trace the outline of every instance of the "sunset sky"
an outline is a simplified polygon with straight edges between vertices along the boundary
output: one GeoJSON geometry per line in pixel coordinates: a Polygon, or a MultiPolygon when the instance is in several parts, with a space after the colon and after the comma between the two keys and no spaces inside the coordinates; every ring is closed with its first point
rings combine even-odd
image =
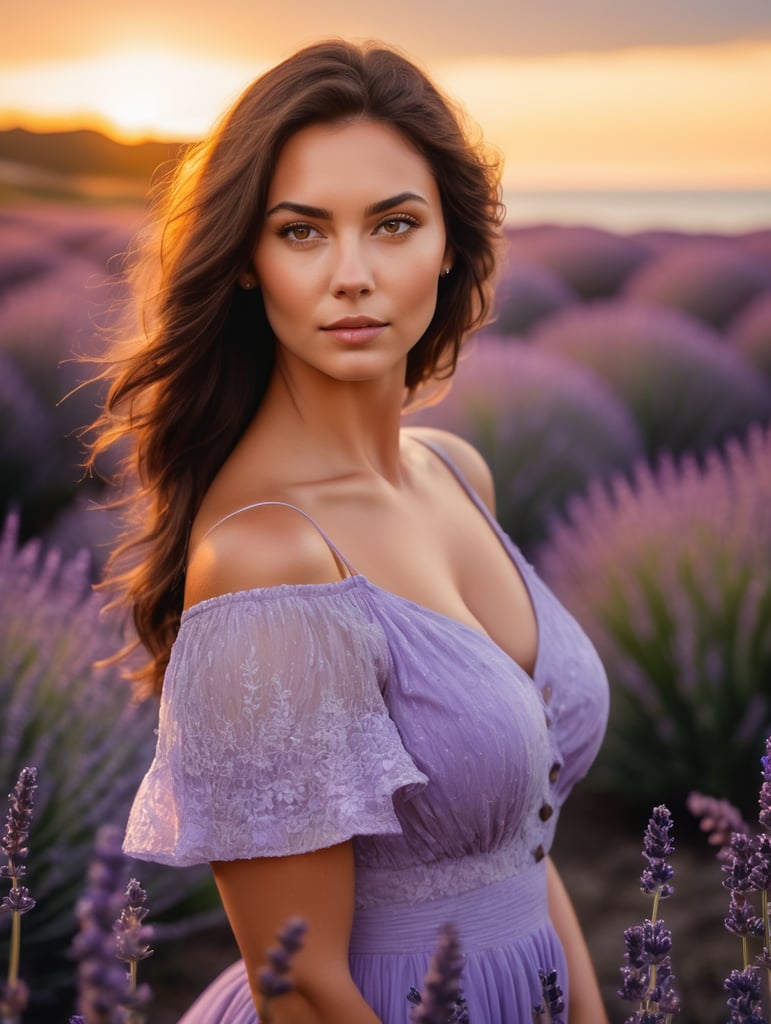
{"type": "Polygon", "coordinates": [[[17,5],[5,16],[0,44],[0,128],[98,127],[123,138],[196,138],[260,71],[302,44],[331,35],[385,39],[419,61],[450,94],[459,99],[490,141],[505,153],[507,185],[551,187],[686,187],[771,188],[771,0],[683,0],[654,4],[628,0],[542,0],[537,5],[504,0],[390,0],[377,6],[354,0],[283,0],[269,4],[255,0],[139,0],[130,3],[78,0],[62,5],[41,1],[17,5]]]}

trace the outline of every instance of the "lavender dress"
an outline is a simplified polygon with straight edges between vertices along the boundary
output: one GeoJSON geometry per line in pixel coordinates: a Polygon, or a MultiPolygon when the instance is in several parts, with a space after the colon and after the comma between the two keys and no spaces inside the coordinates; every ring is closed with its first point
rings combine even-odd
{"type": "MultiPolygon", "coordinates": [[[[355,837],[357,910],[349,949],[352,977],[383,1024],[407,1024],[409,987],[420,987],[441,925],[455,924],[466,959],[462,982],[471,1024],[532,1024],[532,1007],[540,1001],[539,969],[556,968],[567,997],[567,972],[563,952],[547,914],[545,865],[561,803],[595,757],[606,726],[608,685],[596,652],[582,630],[541,581],[446,456],[434,449],[448,464],[497,535],[529,591],[538,626],[539,646],[533,678],[478,630],[380,588],[356,572],[338,582],[253,589],[204,601],[185,611],[163,687],[156,756],[138,792],[128,823],[125,851],[132,856],[173,865],[308,852],[355,837]]],[[[257,1020],[241,961],[224,972],[186,1014],[180,1024],[254,1024],[257,1020]]]]}

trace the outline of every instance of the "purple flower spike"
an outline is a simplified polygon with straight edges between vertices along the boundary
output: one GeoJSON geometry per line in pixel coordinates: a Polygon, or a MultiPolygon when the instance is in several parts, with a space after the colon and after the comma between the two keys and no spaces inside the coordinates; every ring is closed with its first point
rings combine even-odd
{"type": "Polygon", "coordinates": [[[540,970],[538,972],[542,990],[542,1004],[534,1008],[534,1022],[544,1022],[544,1024],[563,1024],[563,1015],[565,1008],[562,989],[558,982],[557,971],[553,969],[548,972],[540,970]]]}
{"type": "Polygon", "coordinates": [[[643,943],[642,956],[643,962],[653,965],[660,965],[671,952],[672,944],[671,932],[663,920],[652,921],[645,919],[643,926],[643,943]]]}
{"type": "Polygon", "coordinates": [[[304,936],[308,925],[302,918],[290,918],[277,935],[279,946],[268,950],[266,955],[270,965],[260,969],[257,976],[258,989],[263,999],[260,1009],[260,1021],[269,1021],[268,1007],[270,1000],[286,994],[292,990],[293,984],[288,976],[294,955],[302,948],[304,936]]]}
{"type": "Polygon", "coordinates": [[[673,894],[675,888],[668,884],[674,875],[673,869],[667,861],[674,851],[674,843],[670,834],[673,826],[671,814],[666,805],[660,805],[653,810],[644,834],[643,847],[643,856],[649,862],[641,876],[641,890],[650,895],[658,894],[659,898],[667,898],[673,894]]]}
{"type": "Polygon", "coordinates": [[[687,799],[687,808],[699,821],[699,828],[707,834],[707,841],[711,846],[726,847],[733,832],[750,834],[751,829],[736,806],[726,800],[714,798],[697,792],[691,792],[687,799]]]}
{"type": "Polygon", "coordinates": [[[144,906],[147,894],[138,881],[132,878],[127,886],[125,895],[126,901],[119,917],[112,927],[115,937],[116,955],[120,960],[130,963],[136,963],[153,955],[153,951],[148,944],[153,935],[153,927],[142,924],[149,910],[144,906]]]}
{"type": "Polygon", "coordinates": [[[760,973],[755,967],[747,967],[743,971],[733,970],[724,983],[724,988],[730,994],[726,1004],[732,1012],[728,1024],[767,1024],[762,1005],[760,973]]]}
{"type": "Polygon", "coordinates": [[[771,834],[761,833],[756,838],[750,861],[750,868],[749,879],[752,890],[760,892],[771,888],[771,834]]]}
{"type": "Polygon", "coordinates": [[[34,908],[36,901],[30,897],[28,889],[24,886],[18,886],[11,889],[8,895],[0,901],[0,913],[16,913],[23,914],[34,908]]]}
{"type": "Polygon", "coordinates": [[[6,818],[4,835],[0,843],[7,859],[7,864],[0,867],[0,875],[17,879],[25,875],[26,869],[22,862],[26,859],[28,852],[26,845],[31,824],[35,792],[37,788],[37,769],[33,767],[25,767],[21,771],[13,791],[9,796],[9,807],[6,818]]]}
{"type": "Polygon", "coordinates": [[[759,818],[760,824],[767,830],[771,832],[771,737],[766,739],[766,754],[761,759],[763,782],[761,786],[759,800],[760,809],[759,818]]]}
{"type": "Polygon", "coordinates": [[[78,1009],[89,1024],[114,1024],[117,1014],[131,999],[126,969],[116,957],[116,945],[113,923],[120,912],[123,901],[122,894],[125,889],[124,858],[121,848],[122,829],[112,826],[102,826],[97,833],[92,859],[88,871],[86,889],[76,905],[76,914],[80,929],[73,942],[73,952],[78,961],[78,1009]]]}
{"type": "Polygon", "coordinates": [[[672,894],[673,889],[669,882],[674,872],[666,859],[674,852],[671,814],[664,804],[654,808],[644,835],[643,857],[649,862],[641,877],[641,891],[653,896],[653,910],[650,919],[645,919],[642,924],[627,928],[624,933],[625,951],[625,964],[622,968],[622,984],[617,994],[624,1000],[638,1004],[638,1009],[626,1020],[624,1024],[665,1024],[678,1009],[680,1000],[674,988],[674,976],[671,965],[672,935],[664,921],[657,918],[658,900],[672,894]]]}
{"type": "Polygon", "coordinates": [[[756,913],[754,908],[746,899],[742,892],[731,892],[729,907],[729,915],[724,920],[725,928],[733,934],[740,936],[759,936],[764,934],[764,922],[756,913]]]}
{"type": "Polygon", "coordinates": [[[410,1024],[467,1024],[465,1001],[462,996],[460,982],[464,961],[455,929],[450,925],[446,925],[441,931],[435,952],[425,977],[423,991],[420,997],[420,1001],[410,1012],[410,1024]]]}
{"type": "Polygon", "coordinates": [[[751,875],[751,862],[754,850],[754,838],[748,834],[740,833],[732,833],[728,846],[725,850],[725,855],[722,870],[725,875],[722,883],[724,887],[735,893],[747,892],[752,890],[751,875]]]}

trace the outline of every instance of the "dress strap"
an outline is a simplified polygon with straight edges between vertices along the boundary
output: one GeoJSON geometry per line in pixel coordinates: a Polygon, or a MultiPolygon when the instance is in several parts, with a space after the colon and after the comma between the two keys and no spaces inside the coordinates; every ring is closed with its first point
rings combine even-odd
{"type": "Polygon", "coordinates": [[[217,521],[204,533],[199,542],[200,543],[214,530],[224,522],[242,513],[264,506],[277,506],[289,508],[297,512],[310,522],[325,541],[332,552],[351,575],[357,575],[357,571],[318,523],[307,513],[300,508],[287,502],[277,501],[263,501],[250,504],[227,514],[217,521]]]}
{"type": "Polygon", "coordinates": [[[500,525],[488,507],[451,457],[441,446],[424,438],[418,438],[414,434],[412,438],[434,453],[447,467],[473,503],[493,527],[497,534],[502,533],[500,525]]]}

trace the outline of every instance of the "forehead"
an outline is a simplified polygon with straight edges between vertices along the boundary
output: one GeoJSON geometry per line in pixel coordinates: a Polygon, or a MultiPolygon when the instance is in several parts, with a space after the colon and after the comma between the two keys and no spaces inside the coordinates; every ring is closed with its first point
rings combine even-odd
{"type": "Polygon", "coordinates": [[[288,200],[308,202],[319,200],[318,205],[329,205],[320,202],[323,193],[351,199],[365,195],[367,203],[406,191],[417,191],[430,202],[439,202],[438,188],[428,162],[397,129],[388,124],[370,120],[359,120],[351,122],[309,125],[290,138],[280,151],[269,192],[269,205],[288,200]]]}

